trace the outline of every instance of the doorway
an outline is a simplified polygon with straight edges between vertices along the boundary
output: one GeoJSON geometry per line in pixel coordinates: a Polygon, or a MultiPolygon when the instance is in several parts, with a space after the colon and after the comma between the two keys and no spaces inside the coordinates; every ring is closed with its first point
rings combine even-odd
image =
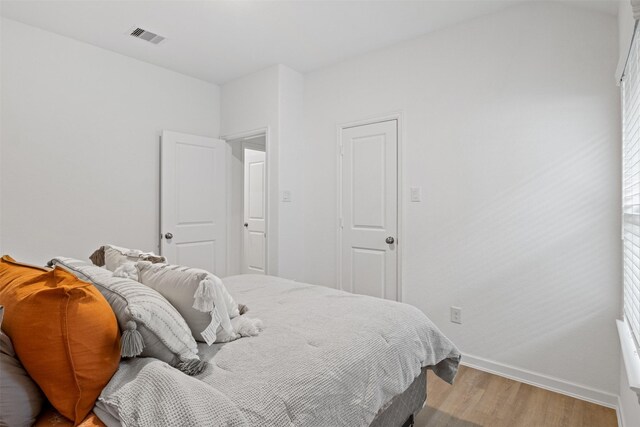
{"type": "Polygon", "coordinates": [[[230,147],[231,157],[229,211],[230,218],[229,225],[229,269],[231,274],[267,274],[267,256],[268,240],[267,232],[268,214],[268,186],[266,142],[266,133],[261,133],[240,138],[232,139],[227,142],[230,147]]]}
{"type": "Polygon", "coordinates": [[[394,300],[400,300],[401,296],[399,291],[398,222],[398,119],[341,126],[339,133],[339,172],[339,281],[342,289],[350,292],[394,300]]]}

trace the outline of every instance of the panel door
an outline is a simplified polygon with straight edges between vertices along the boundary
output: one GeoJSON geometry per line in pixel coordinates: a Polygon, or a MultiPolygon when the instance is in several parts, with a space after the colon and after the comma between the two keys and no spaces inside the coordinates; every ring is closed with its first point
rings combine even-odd
{"type": "Polygon", "coordinates": [[[226,144],[223,140],[168,131],[163,131],[161,142],[161,253],[166,256],[170,263],[205,269],[219,276],[226,276],[226,144]]]}
{"type": "Polygon", "coordinates": [[[265,219],[266,213],[266,152],[244,148],[244,228],[243,251],[243,273],[265,274],[266,256],[266,223],[265,219]]]}
{"type": "Polygon", "coordinates": [[[344,290],[356,293],[394,300],[398,300],[397,280],[397,120],[382,122],[343,129],[341,136],[342,169],[341,180],[341,283],[344,290]]]}

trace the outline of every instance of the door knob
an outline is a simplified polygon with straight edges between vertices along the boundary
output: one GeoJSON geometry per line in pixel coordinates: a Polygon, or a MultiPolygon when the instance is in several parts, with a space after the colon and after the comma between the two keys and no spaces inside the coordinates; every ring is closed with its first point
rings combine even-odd
{"type": "Polygon", "coordinates": [[[395,241],[396,240],[392,237],[390,236],[386,238],[385,242],[388,244],[393,244],[395,241]]]}
{"type": "Polygon", "coordinates": [[[173,238],[173,234],[169,232],[164,235],[165,239],[169,240],[173,238]]]}
{"type": "Polygon", "coordinates": [[[248,227],[248,223],[244,223],[244,227],[248,227]]]}

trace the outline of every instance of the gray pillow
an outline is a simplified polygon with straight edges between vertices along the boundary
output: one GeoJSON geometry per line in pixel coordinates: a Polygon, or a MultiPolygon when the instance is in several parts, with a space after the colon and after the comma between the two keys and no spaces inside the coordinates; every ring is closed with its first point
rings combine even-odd
{"type": "MultiPolygon", "coordinates": [[[[30,426],[34,424],[43,404],[44,398],[41,391],[25,370],[16,355],[9,337],[0,330],[0,425],[16,427],[30,426]]],[[[0,327],[2,322],[4,307],[0,306],[0,327]]]]}
{"type": "Polygon", "coordinates": [[[80,279],[94,284],[110,304],[117,318],[122,333],[121,346],[121,356],[126,357],[151,357],[164,361],[190,375],[199,374],[205,367],[205,363],[201,362],[197,354],[197,345],[186,322],[172,305],[158,292],[138,282],[125,278],[115,277],[113,273],[103,268],[88,264],[82,261],[63,257],[57,257],[51,260],[51,265],[57,265],[69,271],[80,279]]]}
{"type": "Polygon", "coordinates": [[[165,264],[156,264],[146,261],[142,261],[135,264],[139,282],[159,292],[176,308],[188,324],[195,339],[210,345],[216,342],[227,342],[241,337],[234,332],[230,320],[240,315],[238,305],[228,292],[221,279],[207,271],[195,268],[165,264]]]}

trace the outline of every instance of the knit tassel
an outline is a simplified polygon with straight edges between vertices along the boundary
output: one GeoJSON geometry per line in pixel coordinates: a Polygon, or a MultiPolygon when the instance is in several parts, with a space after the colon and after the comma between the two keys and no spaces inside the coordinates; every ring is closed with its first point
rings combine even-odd
{"type": "Polygon", "coordinates": [[[203,312],[211,312],[214,307],[214,285],[211,280],[211,279],[207,277],[200,282],[197,290],[194,295],[194,303],[192,307],[197,310],[203,312]]]}
{"type": "Polygon", "coordinates": [[[179,361],[175,367],[187,375],[191,376],[201,374],[206,368],[207,362],[202,360],[196,359],[187,359],[189,360],[179,361]]]}
{"type": "Polygon", "coordinates": [[[217,330],[220,325],[220,322],[215,315],[215,312],[211,311],[211,321],[205,330],[201,331],[201,336],[205,341],[207,345],[211,345],[216,341],[217,335],[217,330]]]}
{"type": "Polygon", "coordinates": [[[136,322],[132,321],[127,321],[127,329],[122,332],[121,339],[121,357],[133,357],[137,356],[142,353],[144,346],[144,342],[141,333],[137,330],[137,326],[136,322]]]}

